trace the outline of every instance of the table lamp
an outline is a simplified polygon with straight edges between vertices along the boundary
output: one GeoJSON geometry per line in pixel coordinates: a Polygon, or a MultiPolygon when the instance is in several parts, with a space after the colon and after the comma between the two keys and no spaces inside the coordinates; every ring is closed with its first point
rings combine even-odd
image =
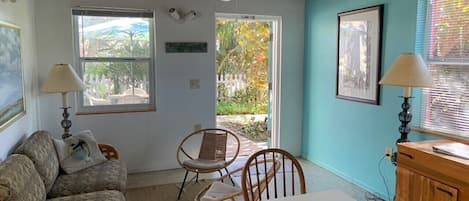
{"type": "Polygon", "coordinates": [[[52,93],[62,93],[62,105],[63,113],[62,115],[64,119],[61,121],[61,125],[64,130],[62,137],[64,139],[71,136],[69,129],[72,125],[72,122],[68,119],[69,115],[68,111],[71,107],[68,106],[67,95],[68,92],[72,92],[79,91],[83,90],[85,87],[82,81],[73,69],[70,64],[55,64],[49,73],[47,80],[43,84],[41,88],[41,92],[52,93]]]}
{"type": "Polygon", "coordinates": [[[399,130],[401,137],[395,143],[408,142],[407,136],[410,131],[410,127],[408,125],[412,119],[412,115],[409,110],[411,106],[408,99],[412,98],[411,96],[411,87],[432,87],[432,79],[430,74],[427,70],[424,62],[420,55],[412,53],[402,53],[396,60],[380,81],[379,84],[384,85],[390,85],[399,86],[403,87],[403,95],[401,96],[404,100],[403,104],[401,105],[402,109],[398,116],[401,123],[399,130]]]}

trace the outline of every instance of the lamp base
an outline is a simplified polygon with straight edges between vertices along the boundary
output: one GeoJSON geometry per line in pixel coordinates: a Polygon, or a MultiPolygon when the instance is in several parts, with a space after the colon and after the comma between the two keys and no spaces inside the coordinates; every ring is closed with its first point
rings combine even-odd
{"type": "Polygon", "coordinates": [[[70,115],[68,112],[68,109],[72,108],[70,107],[61,107],[62,110],[63,108],[63,115],[62,113],[63,119],[61,122],[61,125],[64,130],[64,132],[62,136],[62,139],[65,139],[71,136],[70,132],[69,130],[72,125],[72,124],[71,120],[68,119],[70,115]]]}
{"type": "Polygon", "coordinates": [[[412,115],[409,110],[411,106],[409,102],[409,99],[414,97],[404,97],[400,96],[404,99],[404,101],[401,106],[402,110],[398,115],[399,119],[399,120],[401,123],[400,128],[399,126],[399,131],[401,134],[400,138],[395,142],[397,143],[408,142],[407,136],[410,131],[410,127],[408,127],[408,125],[411,121],[412,119],[412,115]]]}
{"type": "MultiPolygon", "coordinates": [[[[409,102],[409,99],[414,97],[399,96],[403,98],[403,102],[401,106],[402,110],[398,115],[401,124],[399,128],[399,131],[401,135],[399,139],[396,140],[396,145],[400,143],[402,143],[409,142],[408,138],[408,134],[410,131],[410,127],[408,127],[408,125],[411,121],[412,119],[412,115],[409,110],[411,106],[409,102]]],[[[391,162],[395,165],[397,165],[397,152],[394,152],[392,156],[391,157],[391,162]]]]}

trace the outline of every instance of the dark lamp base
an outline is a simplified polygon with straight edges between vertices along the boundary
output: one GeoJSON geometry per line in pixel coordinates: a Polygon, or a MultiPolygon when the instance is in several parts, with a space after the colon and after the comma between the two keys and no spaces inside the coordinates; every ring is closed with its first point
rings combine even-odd
{"type": "Polygon", "coordinates": [[[69,130],[72,125],[72,124],[71,120],[68,119],[70,115],[68,112],[68,109],[72,108],[70,107],[62,107],[63,111],[64,109],[62,116],[63,116],[63,120],[61,121],[61,125],[64,130],[64,132],[62,136],[62,139],[65,139],[71,136],[70,132],[69,130]]]}
{"type": "MultiPolygon", "coordinates": [[[[413,97],[405,97],[401,96],[404,100],[401,106],[402,110],[398,115],[401,124],[399,128],[399,131],[401,135],[400,138],[396,141],[396,145],[400,143],[410,142],[409,141],[407,137],[408,137],[408,133],[410,132],[410,127],[407,125],[411,122],[412,118],[412,115],[409,110],[411,106],[409,102],[409,99],[413,97]]],[[[397,151],[396,153],[395,151],[391,157],[391,161],[395,166],[397,163],[397,151]]]]}

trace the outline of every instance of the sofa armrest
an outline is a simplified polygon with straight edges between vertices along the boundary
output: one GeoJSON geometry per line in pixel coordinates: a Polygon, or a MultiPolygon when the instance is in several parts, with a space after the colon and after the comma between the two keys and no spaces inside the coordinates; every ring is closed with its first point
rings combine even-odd
{"type": "Polygon", "coordinates": [[[119,154],[117,150],[114,146],[107,144],[98,144],[99,148],[102,153],[108,160],[111,159],[115,159],[119,160],[119,154]]]}

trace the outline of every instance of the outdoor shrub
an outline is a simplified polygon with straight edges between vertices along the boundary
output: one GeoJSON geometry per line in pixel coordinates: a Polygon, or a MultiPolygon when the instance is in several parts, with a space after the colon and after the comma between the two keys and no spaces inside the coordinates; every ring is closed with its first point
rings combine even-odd
{"type": "Polygon", "coordinates": [[[218,102],[216,106],[217,111],[217,115],[227,115],[246,114],[266,114],[267,112],[267,103],[252,104],[250,103],[238,103],[231,101],[221,101],[223,102],[218,102]]]}
{"type": "Polygon", "coordinates": [[[234,95],[231,100],[237,103],[248,103],[255,104],[265,102],[267,102],[267,94],[265,89],[261,89],[253,86],[249,86],[247,87],[242,89],[236,90],[234,95]]]}
{"type": "Polygon", "coordinates": [[[226,87],[224,83],[218,83],[217,88],[217,101],[219,102],[228,100],[229,96],[228,98],[228,92],[226,87]]]}
{"type": "Polygon", "coordinates": [[[265,121],[257,121],[251,120],[245,124],[242,125],[242,130],[247,136],[246,137],[258,142],[264,142],[266,141],[268,136],[267,131],[267,122],[265,121]]]}
{"type": "Polygon", "coordinates": [[[249,119],[251,120],[244,119],[246,120],[238,121],[230,121],[216,122],[231,130],[236,132],[253,141],[258,142],[266,142],[268,137],[267,126],[267,121],[256,121],[253,119],[249,119]]]}

